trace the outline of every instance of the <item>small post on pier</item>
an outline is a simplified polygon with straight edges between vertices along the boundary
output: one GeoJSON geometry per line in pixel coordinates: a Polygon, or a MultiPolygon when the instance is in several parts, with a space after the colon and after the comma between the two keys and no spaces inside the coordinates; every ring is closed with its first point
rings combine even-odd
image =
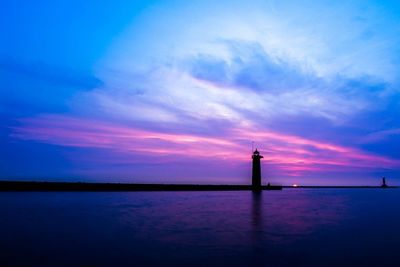
{"type": "Polygon", "coordinates": [[[261,190],[261,158],[263,158],[263,155],[262,157],[257,149],[254,152],[253,150],[252,159],[252,190],[256,191],[261,190]]]}

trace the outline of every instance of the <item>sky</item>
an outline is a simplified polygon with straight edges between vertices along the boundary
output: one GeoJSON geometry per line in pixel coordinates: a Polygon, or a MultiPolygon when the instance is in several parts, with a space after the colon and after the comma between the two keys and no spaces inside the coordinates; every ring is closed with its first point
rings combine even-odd
{"type": "Polygon", "coordinates": [[[203,0],[133,1],[55,0],[25,1],[16,0],[3,3],[0,12],[0,180],[11,180],[221,184],[250,184],[252,147],[257,148],[264,157],[262,164],[263,183],[314,185],[378,185],[382,176],[386,176],[389,184],[400,184],[400,6],[399,1],[343,1],[203,0]]]}

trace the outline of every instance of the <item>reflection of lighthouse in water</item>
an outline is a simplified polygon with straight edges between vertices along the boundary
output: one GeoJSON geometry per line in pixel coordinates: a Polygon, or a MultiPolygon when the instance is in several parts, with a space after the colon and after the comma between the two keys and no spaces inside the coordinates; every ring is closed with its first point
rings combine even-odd
{"type": "Polygon", "coordinates": [[[252,159],[253,159],[252,166],[252,189],[255,190],[261,190],[261,161],[260,161],[263,156],[262,157],[257,149],[253,152],[252,159]]]}

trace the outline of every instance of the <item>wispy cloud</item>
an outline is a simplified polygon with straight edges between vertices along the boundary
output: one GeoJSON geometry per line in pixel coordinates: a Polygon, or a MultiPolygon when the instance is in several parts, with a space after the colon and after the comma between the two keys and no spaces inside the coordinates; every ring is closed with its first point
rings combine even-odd
{"type": "Polygon", "coordinates": [[[324,170],[358,168],[368,169],[393,168],[400,166],[400,161],[363,152],[359,150],[291,135],[286,135],[267,130],[256,132],[249,128],[231,129],[225,132],[224,136],[208,136],[186,133],[167,133],[117,125],[103,122],[53,115],[24,120],[24,127],[15,128],[14,136],[26,140],[34,140],[52,144],[64,146],[94,148],[106,149],[113,153],[126,155],[127,160],[130,155],[136,155],[155,156],[155,162],[159,156],[161,162],[163,156],[175,157],[177,161],[181,159],[194,158],[198,160],[207,159],[235,162],[249,162],[249,150],[250,140],[254,140],[266,155],[265,160],[288,175],[298,175],[306,173],[319,172],[324,170]]]}
{"type": "Polygon", "coordinates": [[[137,161],[138,157],[156,155],[167,167],[166,159],[171,156],[178,162],[188,157],[196,158],[199,165],[213,158],[226,162],[244,163],[248,161],[249,144],[255,140],[266,154],[265,161],[276,170],[277,176],[293,176],[341,171],[348,174],[367,170],[371,172],[399,168],[399,162],[389,157],[384,148],[372,154],[364,144],[374,142],[396,133],[400,123],[396,112],[399,83],[398,66],[399,61],[398,50],[400,18],[387,9],[375,4],[366,5],[361,1],[328,1],[295,3],[291,1],[255,1],[250,5],[244,1],[203,1],[194,5],[191,1],[159,2],[139,14],[109,49],[107,54],[97,64],[95,80],[84,80],[58,76],[49,71],[39,71],[34,68],[28,74],[53,81],[59,80],[69,86],[88,85],[90,90],[76,91],[65,100],[64,115],[48,112],[19,121],[20,125],[13,128],[15,138],[64,146],[104,150],[119,156],[112,160],[137,161]],[[373,117],[376,124],[368,121],[373,117]]]}
{"type": "Polygon", "coordinates": [[[376,143],[380,141],[383,141],[387,139],[392,136],[400,136],[400,129],[389,129],[391,130],[386,130],[374,132],[367,135],[363,137],[360,141],[362,143],[376,143]]]}

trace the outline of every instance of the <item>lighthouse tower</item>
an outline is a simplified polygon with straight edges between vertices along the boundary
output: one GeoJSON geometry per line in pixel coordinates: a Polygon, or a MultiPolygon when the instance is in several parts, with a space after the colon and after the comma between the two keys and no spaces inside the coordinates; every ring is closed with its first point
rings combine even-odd
{"type": "Polygon", "coordinates": [[[253,152],[252,159],[252,189],[255,190],[261,190],[261,163],[260,161],[263,156],[262,157],[257,149],[253,152]]]}

